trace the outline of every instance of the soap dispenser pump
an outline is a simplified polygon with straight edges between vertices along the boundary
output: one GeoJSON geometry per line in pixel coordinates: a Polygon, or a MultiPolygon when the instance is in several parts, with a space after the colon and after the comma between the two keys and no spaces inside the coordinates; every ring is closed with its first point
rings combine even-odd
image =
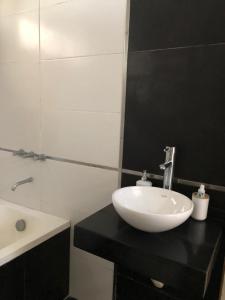
{"type": "Polygon", "coordinates": [[[144,170],[141,179],[136,182],[136,186],[152,186],[152,182],[148,180],[148,177],[147,172],[148,171],[144,170]]]}
{"type": "Polygon", "coordinates": [[[194,218],[196,220],[202,221],[206,219],[207,217],[209,201],[209,195],[206,194],[205,190],[205,186],[202,184],[201,184],[199,189],[197,190],[199,191],[192,194],[192,198],[194,205],[193,213],[192,214],[192,218],[194,218]]]}

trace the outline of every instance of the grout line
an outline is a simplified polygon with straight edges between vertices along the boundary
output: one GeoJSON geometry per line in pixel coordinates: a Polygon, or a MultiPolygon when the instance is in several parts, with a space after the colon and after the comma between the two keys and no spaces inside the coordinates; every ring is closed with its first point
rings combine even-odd
{"type": "MultiPolygon", "coordinates": [[[[87,58],[107,56],[108,57],[117,55],[117,56],[125,54],[122,52],[113,52],[111,53],[103,53],[95,54],[79,55],[75,56],[61,57],[45,58],[44,60],[40,54],[40,60],[35,60],[31,61],[31,63],[37,63],[40,61],[40,63],[48,62],[61,61],[71,61],[71,60],[75,61],[76,59],[87,58]]],[[[24,60],[19,61],[17,60],[3,60],[5,61],[0,61],[0,64],[7,64],[11,63],[22,64],[30,64],[26,60],[22,61],[24,60]]]]}
{"type": "Polygon", "coordinates": [[[123,144],[125,121],[125,116],[126,96],[127,78],[127,74],[128,54],[129,32],[130,11],[130,0],[128,0],[126,6],[126,14],[125,35],[124,45],[123,66],[123,78],[122,99],[121,107],[120,132],[120,139],[119,160],[119,170],[118,183],[118,187],[122,186],[121,185],[122,177],[122,171],[123,151],[124,146],[123,144]]]}
{"type": "Polygon", "coordinates": [[[10,60],[0,61],[0,65],[20,65],[18,66],[22,65],[26,65],[24,66],[30,65],[37,64],[39,63],[38,59],[36,60],[32,60],[28,62],[26,61],[20,60],[22,61],[14,60],[10,60]]]}
{"type": "Polygon", "coordinates": [[[150,52],[154,53],[155,52],[159,52],[171,50],[179,50],[193,48],[211,47],[214,46],[225,46],[225,42],[218,42],[216,43],[201,44],[195,45],[182,46],[174,47],[163,48],[153,49],[137,50],[135,51],[129,50],[129,54],[141,53],[150,52]]]}
{"type": "Polygon", "coordinates": [[[9,17],[18,16],[18,15],[20,16],[22,14],[31,13],[38,12],[36,11],[40,8],[38,6],[33,8],[21,10],[20,11],[8,13],[4,15],[0,15],[0,19],[8,18],[9,17]]]}
{"type": "Polygon", "coordinates": [[[38,81],[39,87],[39,109],[40,107],[39,116],[39,130],[40,128],[39,137],[39,152],[41,149],[42,144],[43,126],[42,121],[43,111],[43,107],[42,90],[42,77],[41,60],[41,17],[40,13],[41,7],[41,0],[39,0],[39,20],[38,24],[39,38],[39,52],[38,56],[39,60],[39,79],[38,77],[39,83],[38,81]]]}
{"type": "MultiPolygon", "coordinates": [[[[102,114],[109,115],[116,115],[121,114],[121,111],[114,111],[108,112],[110,111],[90,110],[84,109],[80,110],[82,109],[77,109],[73,108],[71,109],[67,107],[62,108],[58,107],[57,106],[54,110],[54,111],[67,112],[85,113],[90,114],[100,114],[104,115],[102,114]]],[[[50,111],[51,110],[47,108],[46,111],[50,111]]]]}
{"type": "Polygon", "coordinates": [[[92,54],[80,55],[73,56],[61,57],[45,58],[46,59],[42,58],[41,57],[41,61],[44,62],[50,61],[67,60],[74,60],[78,58],[78,59],[81,58],[97,57],[102,56],[108,56],[117,55],[121,55],[124,53],[120,51],[119,52],[103,53],[92,54]]]}
{"type": "MultiPolygon", "coordinates": [[[[142,176],[144,172],[132,170],[113,167],[85,162],[73,160],[74,159],[69,159],[58,157],[46,155],[46,159],[54,161],[68,163],[89,167],[112,171],[116,171],[123,174],[138,176],[142,176]]],[[[179,184],[187,186],[195,187],[199,187],[201,185],[199,184],[204,184],[207,189],[216,191],[221,192],[225,192],[225,186],[216,185],[202,182],[194,181],[178,178],[174,177],[173,182],[179,184]]],[[[150,179],[153,179],[161,181],[163,180],[163,176],[157,174],[149,173],[147,174],[150,179]]],[[[0,147],[0,151],[1,151],[12,153],[16,151],[11,149],[0,147]]]]}
{"type": "Polygon", "coordinates": [[[47,4],[40,6],[41,10],[45,10],[50,8],[64,4],[68,2],[72,2],[74,0],[61,0],[61,1],[59,0],[58,2],[50,4],[47,4]]]}

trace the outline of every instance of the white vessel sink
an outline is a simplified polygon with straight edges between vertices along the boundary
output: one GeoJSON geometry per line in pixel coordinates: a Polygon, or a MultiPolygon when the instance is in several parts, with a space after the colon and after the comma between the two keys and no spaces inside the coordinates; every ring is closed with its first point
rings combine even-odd
{"type": "Polygon", "coordinates": [[[134,186],[132,187],[127,187],[116,190],[112,196],[113,205],[120,217],[132,226],[143,231],[150,232],[161,232],[170,230],[185,222],[190,216],[193,210],[193,204],[191,200],[185,196],[179,193],[161,188],[151,187],[142,187],[134,186]]]}

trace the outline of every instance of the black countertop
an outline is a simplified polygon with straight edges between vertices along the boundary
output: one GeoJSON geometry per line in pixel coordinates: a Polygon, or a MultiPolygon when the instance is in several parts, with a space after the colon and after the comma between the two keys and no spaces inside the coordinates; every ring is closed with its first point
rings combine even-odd
{"type": "Polygon", "coordinates": [[[203,296],[206,290],[219,248],[222,237],[222,228],[214,222],[208,220],[203,222],[199,222],[195,221],[190,218],[186,223],[170,231],[162,233],[147,233],[136,230],[123,221],[117,214],[112,205],[110,205],[81,222],[75,226],[74,245],[79,248],[113,262],[130,270],[139,274],[162,281],[169,286],[176,288],[197,296],[203,296]]]}

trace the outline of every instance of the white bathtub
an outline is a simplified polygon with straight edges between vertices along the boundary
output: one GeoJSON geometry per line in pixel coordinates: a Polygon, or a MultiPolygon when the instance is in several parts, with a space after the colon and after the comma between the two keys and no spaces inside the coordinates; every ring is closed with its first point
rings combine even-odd
{"type": "Polygon", "coordinates": [[[70,227],[70,221],[50,215],[34,210],[19,206],[6,201],[0,199],[0,266],[10,261],[36,246],[47,240],[57,234],[70,227]],[[15,226],[16,222],[21,219],[25,220],[26,224],[26,228],[24,231],[20,232],[17,231],[15,226]]]}

